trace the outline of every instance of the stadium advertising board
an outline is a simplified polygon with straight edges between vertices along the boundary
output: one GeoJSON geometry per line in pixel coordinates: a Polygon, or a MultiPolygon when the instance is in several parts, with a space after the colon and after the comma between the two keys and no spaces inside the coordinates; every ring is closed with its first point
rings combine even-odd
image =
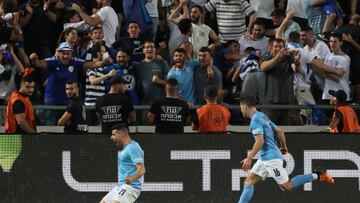
{"type": "MultiPolygon", "coordinates": [[[[121,150],[111,142],[109,135],[80,135],[43,134],[39,135],[0,135],[0,202],[99,202],[104,195],[115,186],[117,179],[117,156],[121,150]]],[[[133,135],[133,139],[141,145],[145,154],[146,173],[144,179],[143,191],[138,202],[145,203],[165,202],[224,203],[237,202],[241,192],[246,174],[240,167],[240,163],[252,146],[253,142],[251,135],[245,134],[198,134],[166,135],[144,134],[133,135]]],[[[267,179],[255,186],[255,193],[252,202],[327,202],[331,203],[360,202],[360,135],[295,134],[287,134],[289,153],[284,156],[287,171],[290,177],[299,174],[308,173],[318,166],[326,167],[334,177],[337,184],[331,185],[316,182],[297,189],[293,192],[282,192],[273,179],[267,179]]]]}

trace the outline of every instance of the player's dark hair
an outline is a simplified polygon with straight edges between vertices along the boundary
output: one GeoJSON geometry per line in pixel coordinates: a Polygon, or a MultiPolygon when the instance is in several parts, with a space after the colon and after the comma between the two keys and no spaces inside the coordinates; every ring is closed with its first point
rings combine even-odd
{"type": "Polygon", "coordinates": [[[77,33],[77,30],[75,28],[71,27],[67,28],[63,31],[63,33],[64,37],[68,35],[73,31],[75,30],[77,33]]]}
{"type": "Polygon", "coordinates": [[[116,51],[117,55],[119,52],[123,52],[124,53],[128,56],[130,56],[129,52],[122,48],[117,49],[117,53],[116,51]]]}
{"type": "Polygon", "coordinates": [[[175,52],[182,53],[185,55],[186,55],[186,52],[184,48],[177,48],[176,50],[175,48],[174,54],[175,52]]]}
{"type": "Polygon", "coordinates": [[[201,14],[205,13],[204,12],[204,11],[203,7],[202,7],[198,5],[195,5],[191,7],[191,9],[196,8],[198,8],[201,14]]]}
{"type": "Polygon", "coordinates": [[[166,96],[177,96],[178,94],[178,82],[176,78],[169,78],[166,80],[166,84],[165,88],[166,92],[166,96]]]}
{"type": "Polygon", "coordinates": [[[66,81],[67,86],[68,85],[77,84],[77,81],[72,79],[70,79],[66,81]]]}
{"type": "Polygon", "coordinates": [[[28,76],[25,76],[21,78],[21,82],[30,82],[28,83],[34,82],[34,78],[30,75],[26,75],[28,76]]]}
{"type": "Polygon", "coordinates": [[[338,38],[340,42],[343,41],[342,34],[337,32],[333,32],[335,33],[332,33],[331,32],[330,37],[337,38],[338,38]]]}
{"type": "Polygon", "coordinates": [[[65,22],[69,23],[71,18],[75,16],[77,13],[76,11],[72,10],[70,11],[66,11],[63,15],[64,20],[65,18],[65,22]]]}
{"type": "Polygon", "coordinates": [[[287,41],[291,42],[300,43],[300,34],[298,32],[294,31],[290,33],[289,36],[289,40],[287,41]]]}
{"type": "Polygon", "coordinates": [[[207,96],[209,98],[213,99],[217,97],[218,95],[218,88],[212,85],[208,86],[204,89],[204,93],[206,97],[207,96]]]}
{"type": "Polygon", "coordinates": [[[302,31],[306,32],[311,31],[312,33],[313,29],[308,25],[304,26],[303,26],[301,30],[302,31]]]}
{"type": "Polygon", "coordinates": [[[128,127],[127,125],[123,123],[118,123],[120,124],[114,124],[116,125],[112,126],[111,130],[122,131],[127,133],[128,135],[129,131],[128,127]]]}
{"type": "Polygon", "coordinates": [[[143,44],[145,48],[145,44],[150,44],[150,43],[154,45],[155,47],[155,43],[152,39],[149,39],[145,40],[143,44]]]}
{"type": "Polygon", "coordinates": [[[229,40],[228,42],[227,40],[226,47],[228,47],[232,44],[234,43],[239,44],[239,42],[235,40],[229,40]]]}
{"type": "Polygon", "coordinates": [[[181,43],[179,47],[181,47],[183,45],[187,44],[191,46],[192,48],[193,46],[193,44],[192,43],[188,41],[185,41],[181,43]]]}
{"type": "Polygon", "coordinates": [[[255,97],[251,96],[243,95],[240,99],[240,104],[244,104],[251,107],[256,107],[256,106],[258,103],[257,99],[255,97]]]}
{"type": "Polygon", "coordinates": [[[101,30],[103,33],[103,28],[98,26],[96,26],[92,28],[90,32],[91,33],[92,33],[96,30],[101,30]]]}
{"type": "Polygon", "coordinates": [[[166,85],[171,86],[169,87],[174,87],[178,86],[178,82],[176,78],[168,78],[166,81],[166,85]]]}
{"type": "Polygon", "coordinates": [[[259,25],[263,27],[264,28],[265,28],[265,24],[264,20],[260,19],[256,19],[253,24],[255,25],[259,25]]]}
{"type": "Polygon", "coordinates": [[[244,54],[249,54],[256,51],[256,49],[255,48],[250,46],[251,47],[246,47],[244,51],[244,54]]]}
{"type": "Polygon", "coordinates": [[[274,43],[280,43],[284,45],[285,47],[285,41],[284,40],[279,38],[275,38],[274,41],[274,43]]]}
{"type": "Polygon", "coordinates": [[[199,50],[199,52],[209,52],[207,53],[211,54],[211,50],[207,47],[201,47],[199,50]]]}
{"type": "Polygon", "coordinates": [[[178,26],[179,29],[182,34],[184,35],[190,31],[192,27],[192,23],[191,19],[183,19],[179,21],[178,26]]]}
{"type": "Polygon", "coordinates": [[[140,29],[140,25],[139,22],[132,20],[130,21],[129,21],[127,25],[127,30],[129,28],[130,24],[137,24],[140,29]]]}

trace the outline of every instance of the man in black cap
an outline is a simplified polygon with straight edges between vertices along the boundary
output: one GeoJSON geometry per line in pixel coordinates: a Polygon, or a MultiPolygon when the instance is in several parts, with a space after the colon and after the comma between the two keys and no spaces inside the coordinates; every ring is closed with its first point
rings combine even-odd
{"type": "Polygon", "coordinates": [[[123,94],[125,91],[125,80],[119,76],[114,76],[110,81],[111,86],[110,90],[107,94],[103,96],[98,98],[95,105],[96,111],[99,118],[102,124],[102,133],[111,133],[111,128],[116,124],[122,123],[127,125],[136,121],[136,114],[131,101],[129,97],[123,94]]]}
{"type": "Polygon", "coordinates": [[[333,96],[334,97],[330,100],[330,104],[335,107],[335,112],[334,110],[333,116],[328,128],[326,129],[330,132],[335,133],[351,133],[360,132],[360,127],[359,125],[357,116],[352,106],[346,103],[347,98],[347,94],[342,90],[333,91],[335,90],[329,90],[329,94],[333,96]]]}

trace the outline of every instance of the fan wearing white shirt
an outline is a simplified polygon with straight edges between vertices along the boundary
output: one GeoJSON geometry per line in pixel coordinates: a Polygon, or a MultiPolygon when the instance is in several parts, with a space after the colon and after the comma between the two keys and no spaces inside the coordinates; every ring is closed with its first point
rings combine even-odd
{"type": "Polygon", "coordinates": [[[219,45],[221,44],[220,39],[216,33],[208,26],[204,24],[202,19],[204,18],[204,9],[200,6],[195,5],[191,8],[190,17],[192,22],[192,26],[193,30],[191,35],[188,40],[192,43],[193,47],[193,57],[196,58],[201,47],[205,47],[214,48],[219,45]],[[209,46],[209,39],[211,39],[214,43],[209,46]]]}
{"type": "Polygon", "coordinates": [[[115,36],[119,25],[119,21],[116,13],[112,7],[111,8],[111,4],[112,0],[96,0],[97,4],[101,7],[97,12],[97,13],[91,16],[90,16],[84,12],[78,4],[74,3],[72,5],[72,10],[76,11],[80,15],[84,22],[90,25],[95,26],[101,26],[103,29],[104,35],[104,39],[106,43],[106,44],[109,48],[115,41],[115,36]]]}
{"type": "MultiPolygon", "coordinates": [[[[324,62],[327,55],[331,53],[331,52],[327,44],[320,40],[316,39],[313,31],[311,27],[307,27],[302,29],[300,33],[300,39],[301,43],[306,45],[304,48],[304,52],[316,56],[320,61],[324,62]]],[[[342,75],[344,71],[341,69],[336,69],[329,67],[326,69],[322,69],[312,66],[309,67],[314,71],[313,76],[316,82],[312,81],[312,92],[315,99],[317,103],[322,103],[321,98],[322,100],[322,95],[325,83],[325,78],[328,78],[332,80],[338,80],[342,75]],[[335,71],[335,73],[330,71],[335,71]]]]}
{"type": "Polygon", "coordinates": [[[338,33],[332,33],[330,37],[330,42],[329,42],[332,53],[328,54],[325,59],[325,63],[330,66],[334,67],[336,69],[342,69],[345,71],[342,75],[338,80],[338,81],[325,78],[325,82],[324,89],[322,97],[323,100],[329,100],[333,97],[327,92],[330,90],[335,90],[333,91],[342,90],[347,94],[347,101],[351,100],[350,99],[349,75],[350,71],[350,57],[344,53],[341,49],[342,41],[342,35],[338,33]]]}
{"type": "Polygon", "coordinates": [[[251,7],[256,11],[256,17],[258,21],[259,19],[264,22],[266,30],[267,29],[273,28],[273,23],[270,16],[271,12],[275,9],[275,1],[273,0],[265,0],[267,1],[261,0],[250,0],[249,2],[251,7]]]}
{"type": "Polygon", "coordinates": [[[244,36],[240,37],[239,44],[240,42],[240,53],[243,53],[246,48],[249,47],[253,47],[257,50],[261,50],[261,54],[263,54],[267,51],[267,47],[269,39],[269,38],[265,36],[265,25],[263,21],[257,19],[256,21],[255,19],[254,25],[252,31],[251,37],[249,38],[244,36]]]}
{"type": "MultiPolygon", "coordinates": [[[[340,78],[344,71],[337,70],[325,64],[320,60],[318,59],[316,55],[305,50],[300,44],[300,34],[296,32],[292,32],[289,36],[289,41],[287,46],[290,50],[294,50],[299,51],[301,56],[300,61],[301,70],[294,73],[294,92],[298,102],[298,104],[303,105],[307,103],[316,104],[312,93],[310,90],[312,84],[310,78],[313,73],[313,69],[320,70],[327,74],[331,75],[335,75],[340,78]]],[[[301,115],[308,118],[307,111],[301,109],[301,115]]]]}
{"type": "Polygon", "coordinates": [[[305,5],[303,1],[304,0],[288,0],[287,3],[287,8],[286,12],[290,11],[291,10],[295,12],[293,20],[300,25],[301,28],[308,26],[308,22],[305,9],[305,5]]]}

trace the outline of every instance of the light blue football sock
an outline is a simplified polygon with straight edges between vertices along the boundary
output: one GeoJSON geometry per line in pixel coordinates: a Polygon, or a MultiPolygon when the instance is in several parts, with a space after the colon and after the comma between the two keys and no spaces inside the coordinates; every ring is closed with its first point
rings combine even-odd
{"type": "Polygon", "coordinates": [[[291,181],[291,182],[295,189],[296,188],[303,185],[308,182],[311,182],[317,179],[317,174],[307,174],[305,175],[298,175],[292,178],[291,181]]]}
{"type": "Polygon", "coordinates": [[[238,203],[248,203],[251,199],[253,195],[254,191],[254,186],[252,185],[245,185],[242,193],[238,203]]]}

